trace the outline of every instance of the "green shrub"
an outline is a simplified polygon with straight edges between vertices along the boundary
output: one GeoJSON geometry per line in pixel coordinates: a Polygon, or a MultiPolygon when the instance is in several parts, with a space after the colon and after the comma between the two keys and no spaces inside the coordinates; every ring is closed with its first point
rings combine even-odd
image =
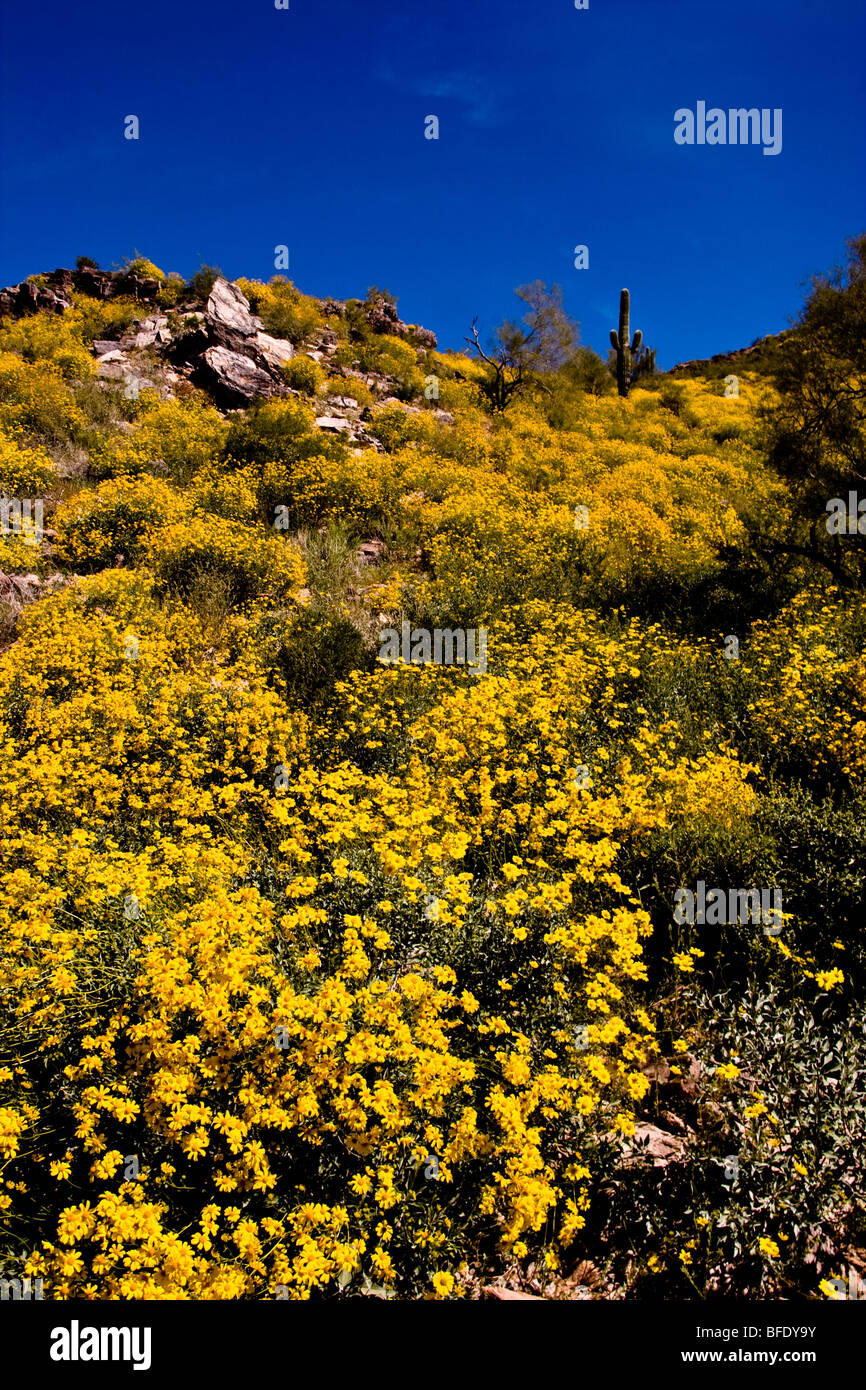
{"type": "Polygon", "coordinates": [[[186,290],[186,283],[182,276],[174,272],[170,272],[166,277],[161,286],[157,297],[160,307],[167,309],[173,308],[183,296],[186,290]]]}
{"type": "Polygon", "coordinates": [[[298,355],[285,364],[282,369],[282,374],[287,385],[303,393],[311,396],[320,393],[326,379],[324,370],[318,362],[306,355],[298,355]]]}
{"type": "Polygon", "coordinates": [[[762,988],[754,985],[709,995],[693,991],[679,1002],[677,1031],[685,1030],[700,1068],[700,1083],[692,1101],[673,1084],[663,1102],[680,1110],[684,1154],[660,1170],[649,1156],[610,1172],[610,1156],[599,1153],[589,1160],[598,1182],[607,1185],[603,1219],[591,1217],[584,1252],[603,1251],[612,1266],[608,1272],[628,1286],[628,1296],[640,1298],[789,1297],[796,1288],[817,1299],[827,1295],[820,1281],[839,1276],[844,1246],[862,1246],[866,1228],[866,1048],[862,1008],[847,1021],[839,1018],[826,995],[809,1001],[792,996],[778,982],[762,988]],[[717,1076],[716,1067],[731,1065],[740,1073],[732,1080],[717,1076]]]}
{"type": "Polygon", "coordinates": [[[60,505],[54,517],[58,553],[61,559],[80,570],[94,570],[115,565],[117,556],[122,555],[127,564],[142,558],[149,537],[154,531],[187,511],[188,503],[183,495],[160,479],[123,477],[107,482],[94,491],[84,490],[60,505]]]}
{"type": "Polygon", "coordinates": [[[375,670],[375,653],[368,649],[359,631],[348,619],[330,610],[303,609],[288,630],[278,661],[287,699],[302,708],[321,706],[331,698],[337,682],[345,679],[354,671],[375,670]]]}
{"type": "Polygon", "coordinates": [[[207,300],[217,279],[222,276],[222,271],[217,267],[203,264],[190,281],[190,289],[194,296],[203,300],[207,300]]]}
{"type": "Polygon", "coordinates": [[[344,458],[347,453],[346,446],[339,440],[329,438],[313,428],[314,412],[305,401],[291,399],[259,403],[243,415],[232,420],[225,443],[224,456],[227,461],[244,464],[289,463],[295,460],[320,455],[333,458],[344,458]]]}

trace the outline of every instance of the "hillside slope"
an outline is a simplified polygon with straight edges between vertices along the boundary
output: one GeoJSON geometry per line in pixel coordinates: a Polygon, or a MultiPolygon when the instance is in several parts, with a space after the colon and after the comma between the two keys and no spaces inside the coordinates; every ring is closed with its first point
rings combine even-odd
{"type": "Polygon", "coordinates": [[[59,271],[0,294],[0,492],[10,520],[0,541],[0,1006],[0,1146],[6,1171],[4,1269],[44,1278],[50,1298],[499,1297],[505,1288],[548,1298],[817,1297],[863,1261],[863,907],[866,836],[866,605],[793,557],[774,567],[766,538],[790,533],[789,487],[768,462],[759,408],[775,391],[761,372],[742,371],[734,398],[719,380],[666,381],[628,397],[583,392],[565,372],[531,382],[506,412],[489,409],[481,361],[439,350],[430,331],[400,322],[390,297],[317,301],[284,282],[171,281],[145,263],[119,275],[59,271]]]}

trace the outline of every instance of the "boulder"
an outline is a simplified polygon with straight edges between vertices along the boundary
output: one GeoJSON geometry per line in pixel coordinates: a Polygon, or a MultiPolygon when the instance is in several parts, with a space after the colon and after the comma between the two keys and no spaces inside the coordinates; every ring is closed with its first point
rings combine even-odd
{"type": "Polygon", "coordinates": [[[92,297],[103,299],[109,298],[116,293],[113,273],[86,267],[73,273],[73,283],[76,289],[92,297]]]}
{"type": "Polygon", "coordinates": [[[38,575],[34,574],[20,575],[8,575],[0,572],[0,597],[9,605],[19,609],[25,604],[33,602],[40,595],[41,581],[38,575]]]}
{"type": "Polygon", "coordinates": [[[207,302],[206,317],[212,336],[225,346],[224,339],[254,339],[261,324],[250,312],[249,302],[237,286],[220,277],[215,281],[207,302]]]}
{"type": "Polygon", "coordinates": [[[163,315],[154,315],[141,322],[135,335],[131,342],[131,346],[138,348],[148,347],[157,342],[171,342],[171,335],[167,329],[167,317],[163,315]]]}
{"type": "Polygon", "coordinates": [[[408,335],[414,346],[418,348],[430,350],[435,350],[437,346],[437,339],[434,332],[419,325],[408,325],[408,335]]]}
{"type": "Polygon", "coordinates": [[[52,287],[66,293],[73,288],[73,271],[63,268],[58,268],[49,274],[47,278],[52,287]]]}
{"type": "Polygon", "coordinates": [[[364,305],[365,316],[372,331],[378,334],[388,334],[398,336],[404,331],[406,326],[401,322],[395,305],[388,301],[383,296],[379,296],[364,305]]]}
{"type": "Polygon", "coordinates": [[[267,367],[278,370],[294,356],[294,347],[285,340],[275,338],[263,332],[257,331],[253,343],[256,351],[267,367]]]}
{"type": "Polygon", "coordinates": [[[640,1123],[635,1126],[634,1136],[631,1141],[631,1153],[625,1161],[625,1166],[630,1166],[639,1161],[644,1154],[651,1156],[655,1167],[665,1166],[669,1163],[682,1160],[686,1152],[686,1141],[650,1123],[640,1123]]]}
{"type": "Polygon", "coordinates": [[[53,313],[59,314],[72,307],[72,302],[65,294],[48,286],[44,286],[25,281],[17,285],[0,291],[0,316],[7,315],[17,317],[46,310],[53,313]]]}
{"type": "Polygon", "coordinates": [[[357,552],[359,562],[369,565],[378,565],[386,553],[387,548],[384,542],[376,537],[362,543],[357,552]]]}
{"type": "Polygon", "coordinates": [[[258,397],[276,395],[276,388],[272,376],[260,369],[250,357],[221,346],[213,346],[206,350],[196,365],[196,375],[213,393],[217,401],[226,408],[245,407],[258,397]]]}
{"type": "Polygon", "coordinates": [[[333,432],[347,432],[351,430],[351,423],[347,418],[338,416],[324,416],[315,419],[315,426],[320,429],[333,432]]]}
{"type": "Polygon", "coordinates": [[[356,426],[352,432],[351,436],[353,443],[360,444],[366,448],[370,448],[380,452],[384,452],[384,447],[379,440],[365,431],[360,426],[356,426]]]}
{"type": "Polygon", "coordinates": [[[127,296],[150,303],[155,302],[161,288],[161,281],[128,273],[120,272],[113,280],[113,294],[127,296]]]}

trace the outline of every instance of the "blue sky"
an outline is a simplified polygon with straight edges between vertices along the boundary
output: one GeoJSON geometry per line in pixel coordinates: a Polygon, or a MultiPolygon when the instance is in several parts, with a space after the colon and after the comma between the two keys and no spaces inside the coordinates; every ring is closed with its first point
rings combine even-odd
{"type": "Polygon", "coordinates": [[[204,259],[231,276],[271,277],[275,245],[289,246],[289,278],[313,295],[362,296],[374,282],[398,295],[401,316],[435,329],[442,347],[461,346],[476,313],[483,331],[521,310],[512,290],[534,278],[563,285],[566,309],[581,323],[582,339],[604,353],[623,284],[631,289],[632,323],[657,350],[660,366],[737,347],[785,327],[800,303],[804,278],[842,259],[845,239],[864,228],[866,11],[860,0],[735,0],[712,6],[681,0],[592,0],[579,12],[569,0],[291,0],[287,12],[267,0],[148,0],[135,6],[92,0],[84,7],[48,2],[6,7],[0,26],[0,280],[4,285],[87,254],[109,269],[137,251],[188,277],[204,259]],[[766,157],[759,146],[677,146],[673,112],[698,103],[783,109],[783,151],[766,157]],[[124,140],[124,117],[140,120],[140,140],[124,140]],[[439,140],[424,139],[425,116],[439,116],[439,140]],[[573,268],[577,244],[589,246],[589,270],[573,268]]]}

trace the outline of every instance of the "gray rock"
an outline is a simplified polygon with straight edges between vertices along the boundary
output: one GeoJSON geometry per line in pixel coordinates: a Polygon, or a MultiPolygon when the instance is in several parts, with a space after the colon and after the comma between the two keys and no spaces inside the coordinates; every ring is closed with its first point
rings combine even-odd
{"type": "Polygon", "coordinates": [[[258,331],[253,340],[255,348],[268,367],[277,370],[294,357],[294,347],[285,340],[275,338],[265,333],[258,331]]]}
{"type": "Polygon", "coordinates": [[[624,1161],[624,1166],[628,1167],[640,1162],[643,1155],[653,1158],[653,1167],[665,1166],[671,1162],[681,1161],[685,1157],[687,1146],[686,1141],[650,1123],[643,1122],[636,1125],[634,1134],[629,1145],[631,1151],[624,1161]]]}
{"type": "Polygon", "coordinates": [[[206,317],[211,327],[244,338],[254,338],[257,331],[257,324],[250,312],[249,302],[237,286],[220,277],[215,282],[207,302],[206,317]]]}
{"type": "Polygon", "coordinates": [[[381,539],[373,538],[362,543],[357,552],[359,562],[369,565],[377,565],[386,553],[387,547],[381,539]]]}
{"type": "Polygon", "coordinates": [[[59,314],[72,307],[72,301],[64,294],[47,286],[34,285],[27,280],[17,285],[0,291],[0,315],[8,315],[16,317],[45,310],[59,314]]]}
{"type": "Polygon", "coordinates": [[[250,357],[220,346],[207,348],[198,364],[198,373],[210,387],[217,399],[226,406],[243,406],[260,396],[273,396],[276,392],[275,383],[268,373],[260,369],[250,357]]]}
{"type": "Polygon", "coordinates": [[[327,431],[336,432],[349,432],[351,429],[351,422],[344,417],[336,416],[324,416],[316,419],[314,423],[317,428],[327,431]]]}
{"type": "Polygon", "coordinates": [[[109,361],[104,358],[99,361],[96,366],[96,373],[98,377],[111,380],[120,381],[126,380],[129,363],[121,354],[116,354],[117,360],[109,361]]]}

